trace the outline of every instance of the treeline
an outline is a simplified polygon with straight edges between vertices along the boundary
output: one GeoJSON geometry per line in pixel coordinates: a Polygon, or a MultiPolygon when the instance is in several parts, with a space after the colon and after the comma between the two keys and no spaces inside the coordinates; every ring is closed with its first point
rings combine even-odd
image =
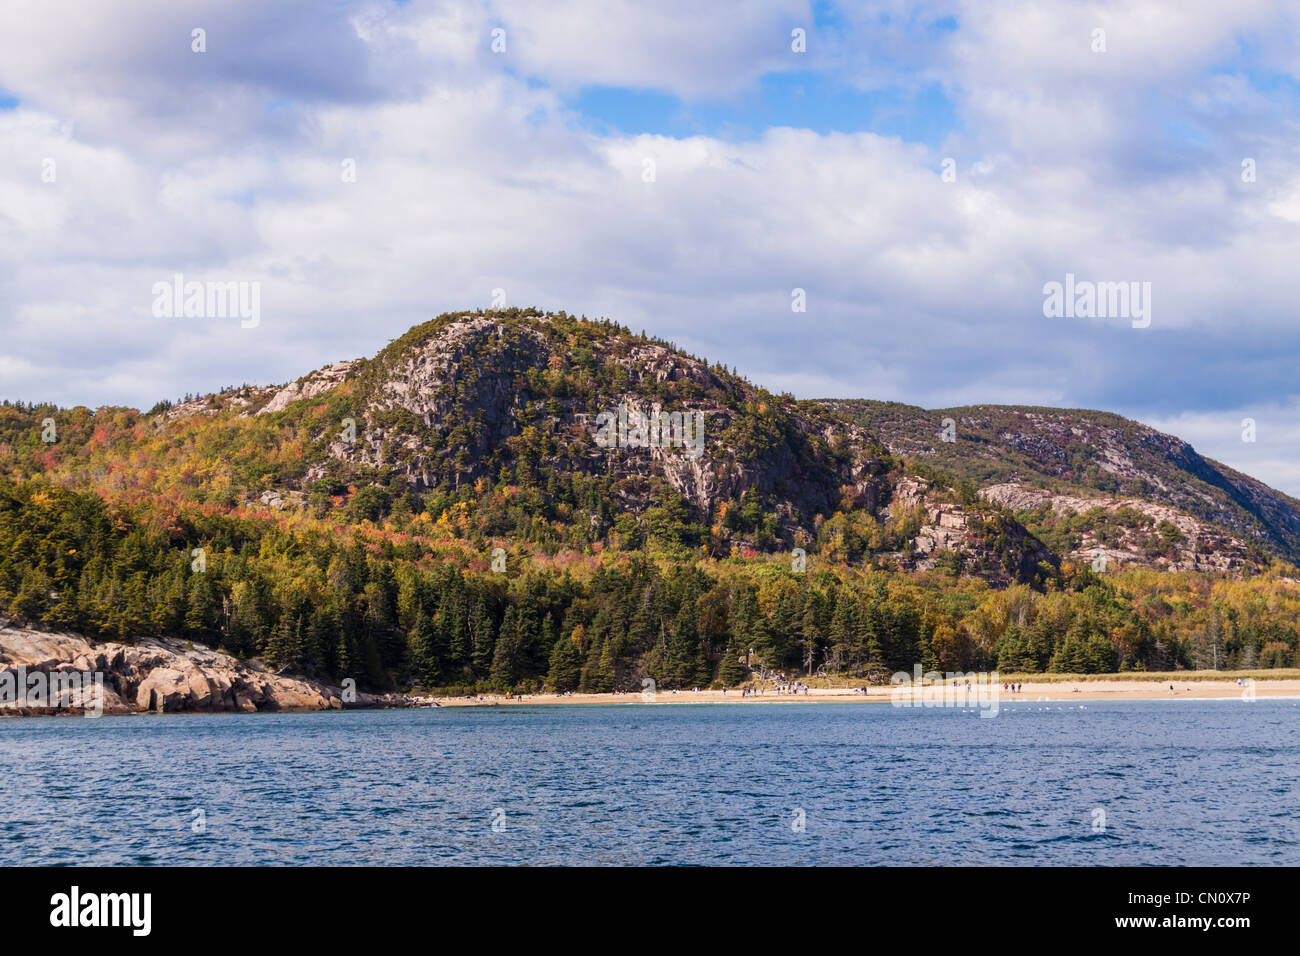
{"type": "Polygon", "coordinates": [[[344,530],[287,529],[272,521],[202,511],[180,514],[158,505],[108,504],[97,496],[35,484],[0,483],[0,612],[15,622],[126,642],[141,636],[180,637],[244,656],[262,655],[286,669],[337,682],[348,676],[369,687],[597,690],[639,689],[644,676],[667,688],[740,683],[766,671],[828,675],[879,682],[918,663],[928,670],[1101,672],[1199,667],[1294,667],[1300,602],[1291,584],[1266,577],[1244,583],[1141,572],[1102,578],[1085,568],[1064,567],[1059,584],[1041,592],[1022,585],[995,592],[978,580],[811,566],[805,574],[771,561],[653,561],[641,554],[618,554],[587,568],[536,567],[522,553],[507,555],[503,571],[493,571],[484,555],[437,556],[344,530]]]}

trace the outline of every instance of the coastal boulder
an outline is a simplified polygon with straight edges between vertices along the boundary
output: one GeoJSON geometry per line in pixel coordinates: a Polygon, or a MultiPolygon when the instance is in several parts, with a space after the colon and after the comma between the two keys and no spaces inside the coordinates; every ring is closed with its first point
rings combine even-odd
{"type": "MultiPolygon", "coordinates": [[[[149,712],[159,713],[237,711],[241,712],[339,709],[343,706],[336,693],[314,681],[275,674],[256,661],[239,660],[223,652],[181,641],[146,638],[131,644],[109,643],[95,646],[78,635],[44,633],[27,629],[0,626],[0,668],[48,673],[71,672],[102,676],[102,713],[149,712]]],[[[96,702],[80,691],[65,698],[58,707],[39,707],[39,713],[97,712],[96,702]]],[[[10,707],[2,713],[24,713],[33,708],[10,707]]]]}
{"type": "Polygon", "coordinates": [[[162,713],[187,709],[190,702],[190,684],[188,676],[181,671],[168,667],[160,667],[153,669],[140,684],[136,692],[136,704],[138,710],[151,711],[162,713]]]}

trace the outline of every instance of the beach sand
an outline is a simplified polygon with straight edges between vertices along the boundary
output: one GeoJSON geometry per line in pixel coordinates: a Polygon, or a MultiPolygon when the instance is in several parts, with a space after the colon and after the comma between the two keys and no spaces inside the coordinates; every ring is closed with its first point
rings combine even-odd
{"type": "MultiPolygon", "coordinates": [[[[508,698],[503,695],[484,695],[480,698],[437,698],[441,706],[542,705],[683,704],[722,703],[744,705],[762,703],[792,704],[801,703],[890,702],[894,690],[887,686],[866,687],[864,693],[842,688],[813,688],[806,694],[778,695],[770,689],[762,695],[743,697],[739,690],[659,691],[653,695],[636,692],[611,694],[542,694],[508,698]]],[[[1023,683],[1020,693],[1002,692],[999,682],[999,701],[1002,705],[1040,701],[1067,702],[1109,700],[1241,699],[1246,689],[1233,679],[1182,681],[1172,677],[1162,681],[1106,680],[1023,683]]],[[[1256,697],[1300,697],[1300,680],[1254,680],[1253,690],[1256,697]]]]}

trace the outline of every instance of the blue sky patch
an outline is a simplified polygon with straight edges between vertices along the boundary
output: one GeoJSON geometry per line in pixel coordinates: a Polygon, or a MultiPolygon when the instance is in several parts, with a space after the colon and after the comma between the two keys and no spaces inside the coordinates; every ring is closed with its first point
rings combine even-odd
{"type": "Polygon", "coordinates": [[[604,86],[586,87],[567,104],[600,133],[652,134],[676,137],[703,135],[735,141],[759,139],[769,127],[786,127],[811,130],[820,134],[869,132],[935,146],[958,125],[953,104],[937,83],[914,89],[901,86],[867,91],[851,88],[821,72],[806,71],[766,75],[755,93],[732,100],[690,104],[669,93],[604,86]]]}

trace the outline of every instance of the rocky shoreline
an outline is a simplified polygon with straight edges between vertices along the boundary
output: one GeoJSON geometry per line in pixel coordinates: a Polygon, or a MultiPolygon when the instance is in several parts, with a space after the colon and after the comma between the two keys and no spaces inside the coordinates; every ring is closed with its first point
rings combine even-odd
{"type": "Polygon", "coordinates": [[[113,643],[93,644],[77,634],[39,632],[17,627],[0,627],[0,716],[29,716],[98,713],[113,715],[139,713],[311,711],[353,708],[378,708],[438,706],[431,698],[416,698],[393,694],[376,695],[329,686],[309,679],[278,674],[257,660],[240,660],[225,653],[180,640],[147,638],[132,644],[113,643]],[[48,688],[52,686],[65,688],[61,694],[29,692],[30,687],[48,688]]]}

